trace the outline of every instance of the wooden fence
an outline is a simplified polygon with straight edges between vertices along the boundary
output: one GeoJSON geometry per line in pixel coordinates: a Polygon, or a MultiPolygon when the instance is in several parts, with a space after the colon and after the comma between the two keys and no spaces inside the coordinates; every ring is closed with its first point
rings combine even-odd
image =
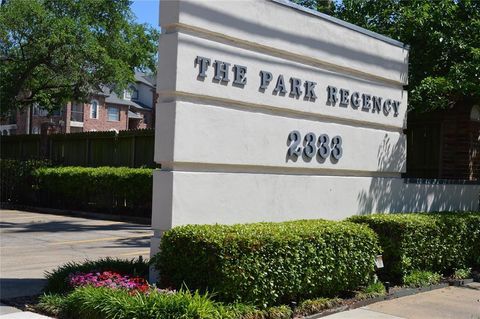
{"type": "Polygon", "coordinates": [[[44,135],[22,135],[2,136],[0,154],[1,159],[16,159],[20,160],[37,159],[47,159],[58,165],[94,167],[104,166],[149,167],[155,167],[154,158],[154,130],[149,128],[144,130],[137,130],[114,132],[92,132],[44,135]]]}

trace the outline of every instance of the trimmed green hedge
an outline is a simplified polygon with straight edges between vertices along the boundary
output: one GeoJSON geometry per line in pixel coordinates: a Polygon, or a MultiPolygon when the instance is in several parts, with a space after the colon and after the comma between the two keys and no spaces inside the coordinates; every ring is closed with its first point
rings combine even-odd
{"type": "Polygon", "coordinates": [[[4,202],[28,204],[35,201],[34,191],[33,186],[35,183],[34,171],[38,168],[43,167],[50,166],[51,162],[44,160],[33,160],[23,161],[2,159],[0,162],[0,179],[1,201],[4,202]]]}
{"type": "Polygon", "coordinates": [[[381,279],[393,282],[400,282],[403,276],[416,269],[442,273],[447,275],[453,273],[455,269],[465,268],[480,265],[480,212],[472,213],[434,213],[400,214],[380,214],[364,216],[355,216],[348,219],[352,222],[366,224],[378,234],[380,243],[383,250],[383,258],[385,267],[380,274],[381,279]]]}
{"type": "Polygon", "coordinates": [[[374,257],[379,253],[378,240],[374,232],[365,226],[347,222],[338,222],[319,220],[304,220],[300,221],[277,223],[262,223],[227,226],[223,225],[192,225],[177,227],[165,233],[161,243],[160,252],[155,258],[155,266],[160,271],[161,285],[179,288],[184,284],[191,290],[210,290],[219,300],[245,302],[263,307],[311,297],[330,296],[368,284],[374,271],[374,257]]]}
{"type": "Polygon", "coordinates": [[[47,206],[83,209],[95,208],[108,210],[110,209],[129,208],[133,210],[140,208],[147,208],[151,207],[152,185],[152,169],[117,167],[99,167],[95,168],[87,167],[47,167],[37,169],[34,173],[36,180],[37,191],[41,193],[43,200],[47,200],[47,206]]]}

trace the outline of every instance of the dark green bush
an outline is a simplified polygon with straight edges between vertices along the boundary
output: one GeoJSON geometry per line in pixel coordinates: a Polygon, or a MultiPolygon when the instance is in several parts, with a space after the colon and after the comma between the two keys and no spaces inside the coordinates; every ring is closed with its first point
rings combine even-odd
{"type": "Polygon", "coordinates": [[[366,224],[378,234],[380,243],[383,250],[383,258],[385,267],[379,274],[382,279],[396,283],[400,282],[405,275],[416,269],[443,273],[447,275],[453,273],[455,269],[465,268],[480,265],[480,213],[433,213],[403,214],[382,214],[350,217],[349,221],[366,224]]]}
{"type": "Polygon", "coordinates": [[[251,303],[263,307],[311,297],[330,296],[368,283],[374,270],[374,257],[379,251],[377,237],[368,227],[352,223],[317,220],[300,221],[277,223],[260,223],[229,226],[221,225],[193,225],[178,227],[166,232],[161,242],[160,252],[155,259],[155,265],[160,272],[161,286],[181,287],[183,283],[190,289],[208,290],[213,292],[219,300],[251,303]]]}
{"type": "Polygon", "coordinates": [[[104,211],[113,210],[126,207],[132,209],[151,207],[152,191],[152,169],[117,167],[50,167],[37,169],[34,174],[36,178],[38,191],[47,202],[43,204],[55,207],[78,209],[87,209],[91,208],[104,209],[104,211]]]}
{"type": "Polygon", "coordinates": [[[37,168],[49,166],[50,162],[43,160],[26,160],[26,161],[2,159],[0,162],[0,178],[1,200],[2,202],[6,202],[27,204],[32,202],[35,200],[33,186],[35,183],[35,177],[32,175],[37,168]]]}
{"type": "Polygon", "coordinates": [[[124,259],[108,258],[108,257],[93,261],[87,260],[81,263],[71,262],[65,264],[52,271],[46,273],[47,284],[44,290],[49,293],[65,293],[73,289],[68,285],[67,278],[69,274],[77,272],[106,271],[114,271],[123,274],[127,274],[135,276],[143,277],[147,280],[149,268],[148,264],[142,260],[136,259],[124,259]]]}

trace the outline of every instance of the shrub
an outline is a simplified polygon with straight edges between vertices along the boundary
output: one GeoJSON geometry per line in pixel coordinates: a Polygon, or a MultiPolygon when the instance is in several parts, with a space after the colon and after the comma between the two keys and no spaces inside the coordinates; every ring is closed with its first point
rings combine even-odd
{"type": "MultiPolygon", "coordinates": [[[[77,209],[91,208],[92,207],[103,209],[113,209],[125,207],[133,209],[145,207],[150,207],[151,203],[152,189],[152,169],[119,167],[51,167],[38,169],[33,173],[37,179],[37,187],[43,198],[49,199],[48,205],[52,205],[56,207],[61,207],[77,209]]],[[[150,211],[146,209],[148,215],[150,211]]]]}
{"type": "Polygon", "coordinates": [[[34,201],[33,190],[32,186],[34,184],[35,177],[32,175],[37,168],[49,166],[50,162],[43,160],[29,160],[25,161],[15,160],[8,160],[2,159],[0,162],[0,178],[1,200],[3,202],[23,203],[26,204],[34,201]]]}
{"type": "Polygon", "coordinates": [[[439,283],[441,279],[441,275],[438,273],[433,272],[429,271],[417,270],[415,270],[410,273],[404,276],[403,279],[404,285],[414,288],[415,287],[419,287],[437,284],[439,283]]]}
{"type": "Polygon", "coordinates": [[[99,272],[108,271],[118,272],[120,274],[126,274],[146,278],[148,275],[148,264],[140,259],[134,259],[130,260],[122,259],[105,258],[94,261],[90,261],[88,260],[82,263],[72,262],[67,263],[52,271],[46,273],[47,284],[45,290],[46,292],[53,293],[64,293],[73,290],[73,285],[70,284],[70,276],[77,273],[99,272]]]}
{"type": "Polygon", "coordinates": [[[350,217],[349,221],[366,224],[374,230],[378,235],[383,252],[383,258],[385,266],[379,273],[380,279],[398,283],[402,277],[415,269],[425,270],[447,274],[453,273],[454,269],[465,268],[477,265],[480,260],[480,213],[434,213],[374,215],[350,217]]]}
{"type": "Polygon", "coordinates": [[[263,307],[307,298],[334,295],[342,291],[354,289],[370,281],[374,268],[374,259],[379,250],[376,236],[368,227],[351,223],[319,220],[305,220],[293,222],[248,224],[230,226],[220,225],[192,225],[177,227],[165,233],[161,242],[160,253],[154,258],[154,262],[161,275],[161,285],[178,288],[185,284],[188,288],[213,291],[219,300],[251,303],[263,307]]]}

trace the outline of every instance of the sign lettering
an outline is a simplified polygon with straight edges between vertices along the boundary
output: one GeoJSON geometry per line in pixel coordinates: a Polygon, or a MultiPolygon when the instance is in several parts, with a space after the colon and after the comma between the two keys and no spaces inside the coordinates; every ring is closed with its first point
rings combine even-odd
{"type": "MultiPolygon", "coordinates": [[[[326,105],[343,107],[370,113],[396,117],[399,115],[401,101],[374,95],[364,92],[352,91],[347,88],[338,88],[329,84],[326,89],[326,105]]],[[[302,98],[307,101],[315,102],[319,99],[316,92],[317,86],[317,82],[309,80],[305,80],[295,77],[289,77],[286,79],[282,73],[274,76],[271,72],[264,70],[260,70],[258,79],[259,91],[262,93],[269,91],[275,95],[286,96],[297,99],[302,98]]],[[[207,72],[212,65],[213,69],[213,82],[226,84],[230,82],[230,75],[233,79],[232,85],[243,88],[247,83],[247,66],[234,64],[231,68],[231,63],[218,60],[213,60],[207,57],[197,56],[195,59],[195,65],[198,69],[197,79],[203,81],[207,76],[207,72]]]]}

